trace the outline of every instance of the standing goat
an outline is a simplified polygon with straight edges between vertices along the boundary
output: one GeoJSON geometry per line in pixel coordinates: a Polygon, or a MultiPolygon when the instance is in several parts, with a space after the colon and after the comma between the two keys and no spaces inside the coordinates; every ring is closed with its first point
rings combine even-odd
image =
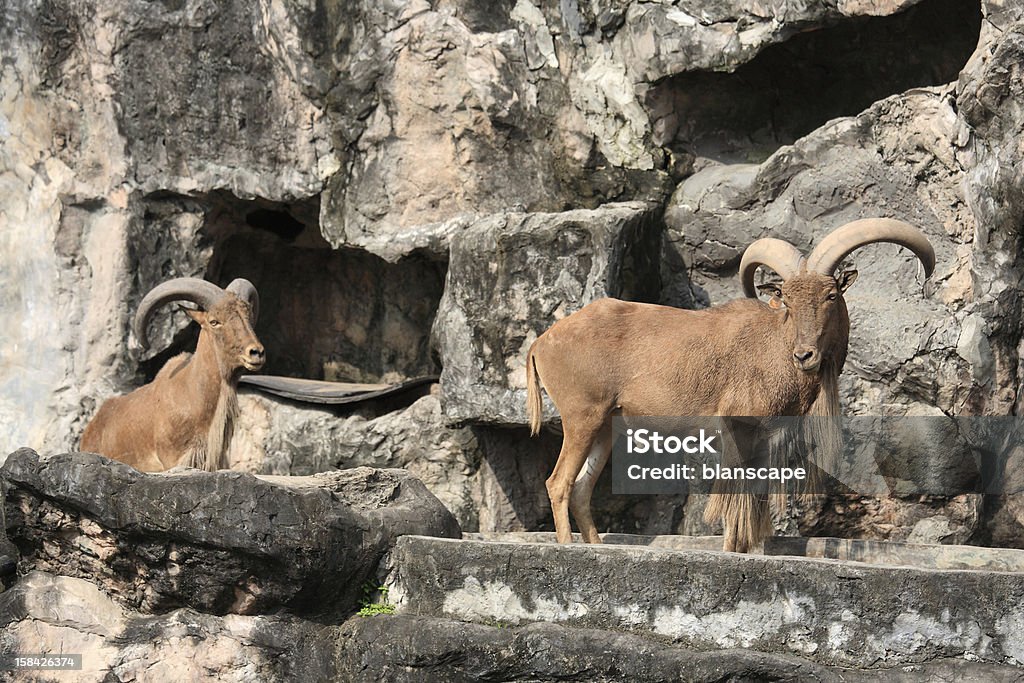
{"type": "MultiPolygon", "coordinates": [[[[570,508],[585,542],[600,543],[590,508],[592,491],[613,447],[612,416],[838,416],[838,378],[846,359],[849,336],[849,318],[843,294],[858,276],[855,269],[832,275],[847,254],[875,241],[893,243],[909,248],[923,262],[926,278],[933,270],[936,256],[926,237],[916,228],[894,219],[863,219],[833,230],[806,259],[796,247],[780,239],[758,239],[744,252],[739,272],[747,298],[700,311],[606,299],[596,301],[555,324],[532,344],[527,357],[527,405],[533,434],[540,431],[543,407],[540,390],[542,385],[561,414],[564,437],[557,463],[546,483],[559,543],[571,542],[570,508]],[[755,270],[763,264],[783,278],[782,285],[754,285],[755,270]],[[756,300],[758,291],[773,295],[768,303],[756,300]]],[[[713,494],[704,515],[708,521],[723,519],[726,551],[746,552],[772,533],[767,498],[747,493],[713,494]]]]}
{"type": "Polygon", "coordinates": [[[152,382],[126,395],[107,400],[86,428],[81,441],[81,450],[101,454],[126,463],[142,471],[162,471],[180,464],[211,471],[222,468],[233,430],[233,419],[237,411],[236,386],[242,370],[257,371],[264,365],[264,348],[253,331],[258,312],[258,293],[248,280],[236,279],[225,290],[209,282],[194,278],[178,278],[159,285],[144,296],[134,321],[134,332],[143,348],[148,348],[147,326],[154,311],[166,303],[181,300],[197,303],[199,310],[185,309],[186,314],[201,327],[195,354],[180,354],[167,362],[152,382]]]}

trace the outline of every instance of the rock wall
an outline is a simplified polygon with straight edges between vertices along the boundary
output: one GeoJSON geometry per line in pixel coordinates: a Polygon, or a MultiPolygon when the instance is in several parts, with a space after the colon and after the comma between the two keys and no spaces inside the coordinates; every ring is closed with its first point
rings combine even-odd
{"type": "MultiPolygon", "coordinates": [[[[375,460],[408,467],[422,477],[468,528],[541,528],[548,523],[542,481],[557,449],[557,435],[530,442],[523,427],[522,362],[530,341],[548,325],[600,295],[614,295],[691,307],[739,296],[735,273],[740,250],[754,238],[775,234],[806,249],[845,220],[882,213],[920,225],[936,244],[939,268],[926,285],[906,254],[880,245],[854,255],[862,277],[848,297],[854,333],[841,391],[846,413],[1016,415],[1021,403],[1019,227],[1024,219],[1020,157],[1023,9],[1017,0],[845,0],[835,3],[412,0],[401,3],[279,0],[153,3],[33,0],[0,6],[0,189],[0,313],[6,322],[0,368],[0,453],[25,445],[53,453],[74,448],[85,423],[105,397],[137,386],[195,338],[185,315],[165,309],[152,324],[153,351],[142,353],[127,328],[143,293],[170,276],[201,276],[223,284],[240,275],[254,279],[265,297],[260,332],[275,373],[371,382],[441,372],[440,396],[348,414],[305,409],[248,395],[232,461],[251,472],[305,474],[375,460]]],[[[1024,545],[1024,508],[992,496],[945,502],[838,500],[807,510],[803,529],[906,539],[922,519],[936,517],[934,536],[1024,545]]],[[[608,502],[607,527],[622,531],[702,530],[682,502],[608,502]]]]}
{"type": "Polygon", "coordinates": [[[1018,681],[1024,654],[1024,639],[1022,551],[819,539],[812,545],[793,538],[766,545],[767,556],[714,552],[722,537],[605,535],[607,545],[555,544],[552,533],[486,534],[500,542],[462,539],[452,515],[408,472],[364,467],[306,477],[256,477],[238,472],[142,474],[89,453],[40,455],[24,448],[10,456],[0,471],[7,531],[20,552],[19,576],[0,593],[0,658],[39,653],[80,656],[81,668],[73,673],[21,668],[6,678],[21,681],[280,681],[311,680],[404,681],[601,681],[674,680],[684,669],[688,680],[924,681],[1018,681]]]}

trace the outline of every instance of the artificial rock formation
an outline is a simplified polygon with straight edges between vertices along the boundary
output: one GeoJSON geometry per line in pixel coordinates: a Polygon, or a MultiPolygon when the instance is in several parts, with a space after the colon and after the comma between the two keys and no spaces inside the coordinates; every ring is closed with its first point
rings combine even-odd
{"type": "MultiPolygon", "coordinates": [[[[655,300],[659,294],[658,265],[662,234],[656,206],[629,204],[553,214],[500,215],[478,221],[452,238],[448,278],[434,327],[443,366],[441,381],[442,402],[446,415],[454,422],[526,425],[525,401],[526,371],[525,358],[530,346],[547,327],[598,297],[611,296],[635,300],[655,300]]],[[[554,415],[549,404],[548,417],[554,415]]]]}
{"type": "MultiPolygon", "coordinates": [[[[10,47],[0,108],[0,149],[5,189],[0,219],[10,247],[0,270],[6,292],[2,312],[16,334],[0,369],[0,381],[12,389],[0,401],[0,414],[15,427],[0,451],[26,445],[51,451],[72,448],[77,432],[102,398],[154,373],[164,355],[139,370],[139,353],[129,342],[127,322],[141,294],[167,277],[203,275],[225,283],[246,267],[225,243],[251,229],[275,232],[277,250],[295,265],[268,264],[265,272],[302,278],[319,268],[366,271],[362,279],[339,279],[343,288],[369,291],[384,311],[367,314],[337,293],[296,317],[267,309],[267,332],[283,326],[316,327],[336,309],[358,320],[336,320],[327,329],[346,344],[328,350],[326,339],[281,340],[280,368],[314,375],[339,365],[341,379],[420,371],[430,366],[421,344],[433,310],[412,308],[381,283],[395,278],[382,264],[360,265],[368,256],[302,259],[292,249],[364,248],[399,264],[413,252],[446,262],[450,240],[480,217],[513,211],[554,212],[631,200],[662,202],[676,181],[716,161],[688,141],[687,120],[729,119],[686,98],[686,92],[710,90],[674,77],[735,70],[805,36],[849,25],[852,35],[793,51],[796,63],[815,63],[832,43],[871,46],[870,36],[917,30],[948,50],[923,62],[946,65],[934,72],[910,59],[899,77],[875,78],[872,88],[902,89],[953,81],[948,65],[971,43],[976,20],[967,12],[940,32],[928,24],[947,7],[943,2],[902,0],[764,7],[732,2],[663,4],[616,1],[565,5],[551,2],[413,2],[385,6],[356,0],[313,7],[298,2],[162,3],[142,11],[129,3],[71,3],[23,3],[6,9],[0,39],[10,47]],[[295,358],[303,341],[325,358],[295,358]],[[394,330],[407,347],[386,346],[394,330]],[[305,238],[290,233],[295,222],[307,227],[305,238]]],[[[166,311],[154,321],[153,340],[159,347],[187,348],[185,317],[166,311]]],[[[437,274],[413,265],[397,277],[429,291],[439,285],[437,274]]],[[[1013,23],[1012,9],[995,2],[984,7],[1002,29],[1013,23]]],[[[667,299],[683,304],[693,299],[674,277],[666,282],[667,299]]],[[[666,270],[676,274],[690,267],[669,250],[666,270]]],[[[267,293],[260,267],[245,275],[267,293]]],[[[855,101],[818,119],[857,112],[855,101]]],[[[307,289],[323,300],[326,288],[313,278],[307,289]]],[[[984,337],[992,323],[984,319],[970,323],[984,337]]],[[[783,144],[812,124],[777,138],[783,144]]]]}
{"type": "Polygon", "coordinates": [[[20,551],[20,572],[34,570],[89,579],[128,608],[155,612],[182,605],[213,614],[254,614],[283,609],[300,614],[342,613],[355,607],[382,556],[397,536],[412,532],[437,533],[452,537],[461,533],[456,520],[417,480],[404,471],[360,468],[306,477],[256,477],[243,473],[203,473],[185,470],[145,475],[129,467],[92,454],[65,454],[41,458],[34,451],[23,449],[9,456],[0,473],[7,491],[5,510],[9,535],[20,551]]]}
{"type": "Polygon", "coordinates": [[[41,681],[72,675],[79,681],[132,680],[167,681],[219,680],[241,683],[254,680],[306,680],[329,677],[336,668],[332,660],[332,633],[329,627],[285,615],[227,615],[222,617],[183,607],[160,615],[138,612],[117,602],[91,581],[33,570],[0,597],[0,647],[6,652],[64,652],[82,655],[82,670],[73,673],[46,671],[19,671],[20,680],[41,681]]]}
{"type": "MultiPolygon", "coordinates": [[[[317,408],[267,396],[243,387],[239,397],[240,415],[229,455],[230,468],[256,474],[306,476],[316,472],[362,467],[405,469],[420,480],[457,518],[463,530],[488,532],[533,530],[551,527],[551,514],[544,481],[553,467],[560,445],[557,435],[546,434],[529,439],[525,428],[499,428],[482,425],[450,426],[436,394],[422,396],[407,407],[377,415],[372,411],[342,411],[325,406],[317,408]]],[[[679,530],[686,496],[611,496],[611,482],[604,480],[595,501],[594,514],[603,528],[630,533],[672,533],[679,530]]]]}
{"type": "MultiPolygon", "coordinates": [[[[806,248],[844,220],[879,214],[906,219],[928,232],[940,256],[936,275],[923,287],[913,263],[893,247],[871,247],[853,258],[862,275],[849,297],[854,330],[842,390],[848,414],[1019,414],[1018,228],[1024,211],[1019,172],[1021,4],[1013,0],[846,0],[828,3],[470,0],[302,3],[291,0],[150,3],[39,0],[4,7],[0,33],[7,55],[0,77],[0,288],[0,308],[8,333],[0,363],[0,453],[26,445],[48,453],[74,450],[82,427],[105,397],[138,385],[191,343],[187,317],[168,308],[152,322],[153,352],[140,352],[127,324],[143,292],[169,277],[250,278],[266,298],[259,329],[274,373],[373,382],[441,372],[440,401],[346,415],[257,397],[243,402],[236,463],[255,472],[307,473],[376,460],[410,467],[471,529],[540,528],[548,522],[542,483],[557,436],[530,442],[523,427],[522,365],[529,342],[555,320],[598,296],[614,295],[693,307],[740,295],[733,274],[740,251],[751,240],[771,233],[806,248]]],[[[800,512],[804,532],[1024,545],[1024,514],[1013,499],[974,496],[951,501],[828,500],[800,512]]],[[[697,503],[660,505],[648,499],[610,504],[609,528],[626,531],[703,531],[697,503]]],[[[958,471],[955,463],[937,457],[933,475],[958,471]]]]}
{"type": "MultiPolygon", "coordinates": [[[[441,373],[438,392],[350,409],[311,407],[244,391],[231,457],[236,473],[143,476],[94,456],[15,454],[7,463],[6,525],[21,557],[21,579],[0,600],[3,651],[75,643],[93,654],[92,680],[151,677],[290,680],[341,677],[386,680],[493,678],[620,680],[673,675],[682,661],[703,679],[778,677],[858,680],[846,667],[880,666],[856,655],[862,640],[907,679],[1011,680],[1002,666],[1021,662],[1019,616],[984,593],[985,584],[1016,596],[1013,578],[963,579],[980,598],[936,613],[956,577],[916,574],[918,604],[875,596],[860,605],[875,634],[850,627],[830,593],[839,585],[849,607],[865,582],[882,589],[908,572],[797,568],[822,594],[784,593],[791,573],[782,560],[701,558],[664,570],[678,584],[719,569],[748,607],[661,615],[624,612],[684,643],[707,625],[774,652],[695,653],[648,638],[556,626],[460,625],[441,616],[410,616],[415,601],[444,610],[418,554],[407,552],[398,573],[425,586],[389,629],[374,620],[344,623],[396,533],[427,532],[538,530],[551,524],[543,483],[560,443],[556,432],[531,440],[524,425],[523,365],[528,344],[555,320],[606,294],[695,308],[741,295],[734,273],[743,247],[760,236],[780,236],[805,249],[843,221],[879,214],[908,220],[927,232],[939,254],[936,274],[923,284],[913,261],[893,247],[873,246],[850,259],[862,276],[850,293],[851,352],[841,387],[846,414],[1015,416],[1021,412],[1019,228],[1024,218],[1021,148],[1024,5],[1018,0],[840,0],[836,2],[455,0],[401,2],[264,0],[125,2],[26,0],[0,8],[0,313],[5,329],[0,356],[0,452],[73,452],[84,424],[106,397],[138,386],[195,339],[186,317],[167,306],[151,323],[152,352],[141,352],[128,329],[141,294],[170,277],[249,278],[265,299],[259,327],[273,373],[366,383],[441,373]],[[771,621],[803,610],[809,625],[771,621]],[[776,584],[748,584],[765,568],[776,584]]],[[[800,502],[788,515],[804,534],[1024,546],[1024,507],[1013,497],[970,495],[921,497],[823,496],[800,502]]],[[[546,603],[529,584],[533,569],[480,550],[474,587],[443,548],[432,550],[459,599],[476,590],[476,610],[518,602],[525,617],[582,603],[563,575],[546,603]]],[[[706,533],[699,498],[612,497],[606,476],[594,498],[600,528],[636,533],[706,533]]],[[[939,486],[965,481],[964,450],[938,433],[906,450],[908,472],[939,486]]],[[[582,572],[651,559],[618,551],[568,550],[582,572]]],[[[1018,454],[999,462],[1010,485],[1024,487],[1018,454]]],[[[518,562],[554,562],[544,550],[511,557],[518,562]]],[[[717,606],[722,586],[711,585],[698,599],[717,606]]],[[[605,627],[596,597],[589,623],[605,627]]]]}

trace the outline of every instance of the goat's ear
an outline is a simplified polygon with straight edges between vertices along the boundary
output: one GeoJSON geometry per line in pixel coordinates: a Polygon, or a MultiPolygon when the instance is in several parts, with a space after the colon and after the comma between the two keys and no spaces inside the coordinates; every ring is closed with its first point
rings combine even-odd
{"type": "Polygon", "coordinates": [[[781,288],[775,283],[760,284],[756,288],[760,294],[770,294],[772,298],[781,300],[782,294],[781,288]]]}
{"type": "Polygon", "coordinates": [[[840,291],[844,293],[858,278],[858,271],[853,269],[842,271],[837,280],[837,285],[840,291]]]}
{"type": "Polygon", "coordinates": [[[206,321],[206,312],[199,309],[194,309],[183,306],[179,306],[180,310],[184,312],[187,316],[197,323],[201,325],[206,321]]]}

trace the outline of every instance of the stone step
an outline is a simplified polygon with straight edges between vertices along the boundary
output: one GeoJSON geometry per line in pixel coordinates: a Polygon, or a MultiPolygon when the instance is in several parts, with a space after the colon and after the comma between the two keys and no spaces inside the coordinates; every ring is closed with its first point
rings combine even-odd
{"type": "Polygon", "coordinates": [[[740,648],[800,656],[825,666],[888,668],[950,658],[1016,666],[1024,662],[1024,573],[879,565],[827,559],[739,554],[702,549],[675,550],[641,545],[597,545],[445,539],[403,536],[392,551],[391,597],[400,613],[492,624],[550,622],[576,628],[623,631],[664,638],[677,645],[700,650],[740,648]]]}
{"type": "MultiPolygon", "coordinates": [[[[919,544],[885,541],[848,539],[825,537],[810,538],[788,537],[773,537],[766,540],[762,549],[764,555],[843,560],[895,566],[940,569],[971,569],[995,571],[1024,572],[1024,550],[975,546],[919,544]]],[[[604,544],[633,545],[674,550],[722,550],[723,536],[642,535],[615,533],[600,534],[604,544]]],[[[478,532],[463,534],[462,538],[470,540],[556,543],[555,532],[478,532]]],[[[574,534],[574,541],[583,542],[579,534],[574,534]]]]}
{"type": "Polygon", "coordinates": [[[1017,667],[969,661],[959,658],[941,659],[888,671],[862,671],[826,666],[793,655],[766,653],[740,648],[702,651],[671,645],[658,639],[620,632],[573,628],[547,623],[534,623],[516,627],[473,624],[446,619],[405,615],[353,618],[343,626],[337,676],[342,680],[396,683],[502,681],[569,681],[592,682],[683,681],[690,683],[719,683],[723,681],[804,681],[820,683],[876,683],[880,680],[919,683],[954,681],[961,683],[1007,683],[1019,681],[1021,672],[1017,667]]]}

